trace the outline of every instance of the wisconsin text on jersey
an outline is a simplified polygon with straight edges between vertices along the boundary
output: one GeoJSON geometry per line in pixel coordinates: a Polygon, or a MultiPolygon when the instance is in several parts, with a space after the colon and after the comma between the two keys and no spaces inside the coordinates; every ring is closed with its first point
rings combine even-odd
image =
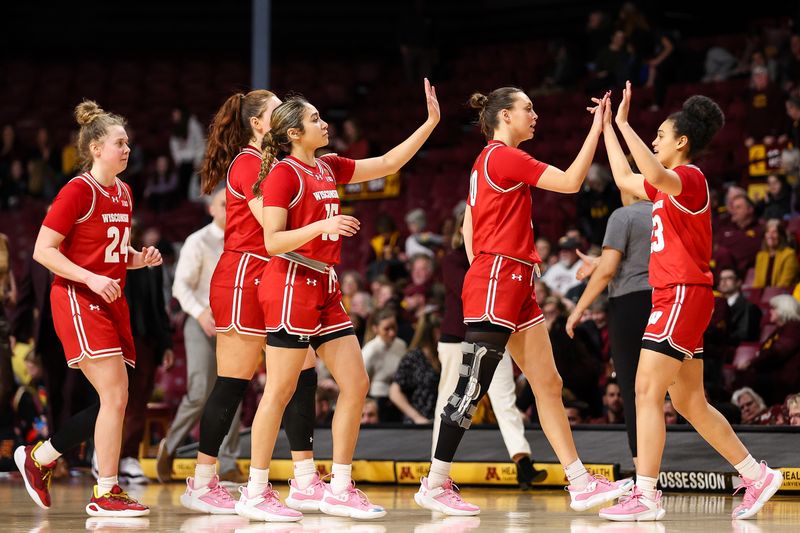
{"type": "Polygon", "coordinates": [[[125,213],[105,213],[101,215],[104,223],[129,223],[129,214],[125,213]]]}
{"type": "Polygon", "coordinates": [[[320,200],[329,199],[339,198],[337,189],[327,190],[317,191],[313,192],[313,195],[316,200],[320,200]]]}

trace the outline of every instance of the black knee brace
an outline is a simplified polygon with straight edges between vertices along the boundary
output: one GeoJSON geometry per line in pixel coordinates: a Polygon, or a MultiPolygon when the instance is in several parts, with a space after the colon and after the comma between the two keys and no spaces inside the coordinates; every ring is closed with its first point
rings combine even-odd
{"type": "Polygon", "coordinates": [[[243,398],[249,384],[249,380],[218,376],[211,393],[208,398],[201,418],[199,452],[213,457],[217,456],[223,440],[230,429],[231,424],[239,405],[243,398]]]}
{"type": "Polygon", "coordinates": [[[315,368],[309,368],[300,373],[296,389],[285,410],[283,420],[284,429],[290,444],[290,450],[295,451],[311,451],[313,447],[313,436],[316,414],[316,408],[315,397],[317,385],[317,374],[315,368]]]}
{"type": "Polygon", "coordinates": [[[471,423],[471,418],[475,411],[477,404],[485,394],[491,382],[495,371],[504,354],[504,348],[482,342],[462,342],[462,363],[459,370],[459,380],[455,390],[448,400],[442,415],[442,421],[448,424],[468,429],[471,423]]]}

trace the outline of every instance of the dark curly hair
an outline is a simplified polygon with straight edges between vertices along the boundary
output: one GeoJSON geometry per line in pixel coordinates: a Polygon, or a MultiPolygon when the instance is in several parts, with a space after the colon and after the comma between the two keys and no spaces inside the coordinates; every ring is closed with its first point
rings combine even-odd
{"type": "Polygon", "coordinates": [[[693,158],[703,152],[719,129],[725,124],[725,118],[724,113],[716,102],[710,98],[700,95],[693,95],[683,103],[682,110],[671,114],[668,119],[672,121],[677,136],[685,135],[689,142],[689,156],[693,158]]]}

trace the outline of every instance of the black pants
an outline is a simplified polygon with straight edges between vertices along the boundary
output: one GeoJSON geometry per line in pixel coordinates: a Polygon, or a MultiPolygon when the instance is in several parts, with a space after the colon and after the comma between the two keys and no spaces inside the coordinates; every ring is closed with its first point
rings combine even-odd
{"type": "Polygon", "coordinates": [[[612,355],[618,383],[620,387],[624,405],[625,421],[629,444],[633,458],[637,456],[635,390],[636,371],[638,366],[643,334],[647,324],[652,305],[651,301],[652,291],[648,290],[630,293],[609,299],[609,335],[612,355]]]}

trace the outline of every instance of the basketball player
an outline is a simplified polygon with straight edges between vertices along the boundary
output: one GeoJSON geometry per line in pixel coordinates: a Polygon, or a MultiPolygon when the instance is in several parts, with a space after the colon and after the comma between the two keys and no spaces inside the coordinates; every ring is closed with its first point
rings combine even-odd
{"type": "Polygon", "coordinates": [[[473,164],[463,234],[470,266],[465,278],[462,293],[464,321],[467,325],[459,379],[441,415],[442,422],[429,475],[423,479],[415,500],[421,507],[451,515],[474,515],[480,513],[478,507],[463,500],[449,476],[454,455],[479,401],[487,392],[506,348],[529,380],[536,398],[542,428],[565,470],[573,510],[582,510],[620,496],[633,481],[610,482],[587,471],[578,457],[562,401],[562,380],[556,368],[543,315],[535,299],[534,276],[540,259],[535,249],[531,218],[531,187],[566,193],[577,193],[590,166],[602,129],[602,118],[595,107],[593,123],[580,151],[566,172],[539,161],[517,148],[519,144],[533,138],[538,118],[527,95],[516,87],[503,87],[485,95],[477,93],[470,98],[470,106],[480,110],[479,123],[488,143],[473,164]]]}
{"type": "Polygon", "coordinates": [[[351,477],[352,459],[358,435],[362,408],[369,384],[358,341],[341,301],[342,297],[333,267],[339,260],[343,236],[352,236],[359,230],[359,221],[353,217],[339,214],[338,183],[363,182],[396,172],[418,151],[439,121],[439,107],[434,88],[425,80],[428,118],[410,137],[382,156],[357,161],[332,155],[314,158],[315,150],[328,144],[327,124],[314,107],[302,98],[290,98],[272,112],[271,131],[267,134],[260,178],[254,187],[263,199],[264,240],[271,259],[264,270],[259,292],[269,334],[267,340],[267,383],[254,420],[250,480],[237,505],[238,514],[261,520],[284,519],[278,500],[268,481],[269,466],[282,413],[293,392],[309,345],[313,347],[330,371],[340,388],[333,424],[333,456],[332,477],[319,508],[328,514],[364,519],[380,518],[386,514],[384,509],[371,503],[364,493],[356,489],[351,477]],[[279,151],[290,153],[266,175],[279,151]]]}
{"type": "Polygon", "coordinates": [[[85,172],[69,181],[59,192],[43,222],[34,249],[33,258],[55,274],[50,296],[55,329],[63,345],[68,367],[80,369],[98,393],[99,402],[74,415],[62,428],[47,441],[17,448],[14,456],[29,494],[36,504],[45,509],[51,506],[49,489],[56,458],[94,435],[98,461],[99,476],[86,510],[89,515],[125,517],[149,515],[149,509],[126,494],[118,485],[118,468],[123,423],[128,396],[128,376],[125,365],[134,368],[136,359],[127,302],[123,294],[127,270],[162,264],[161,255],[155,247],[146,247],[139,253],[130,246],[132,207],[131,188],[116,177],[126,168],[130,151],[123,117],[106,112],[93,101],[84,101],[75,108],[75,116],[80,127],[78,148],[85,172]]]}
{"type": "MultiPolygon", "coordinates": [[[[205,404],[201,418],[199,452],[194,476],[187,480],[187,490],[181,498],[182,505],[195,510],[216,514],[235,514],[235,499],[221,486],[215,469],[217,454],[226,435],[231,429],[232,422],[263,352],[266,332],[262,310],[257,298],[257,291],[267,255],[264,247],[260,200],[254,197],[253,188],[260,169],[262,140],[270,127],[270,114],[281,102],[271,91],[255,90],[246,94],[238,93],[229,97],[216,114],[211,126],[207,152],[201,172],[203,191],[210,195],[221,180],[226,179],[226,220],[223,250],[211,280],[210,305],[200,316],[202,326],[216,332],[217,378],[205,404]]],[[[290,486],[290,498],[297,491],[297,505],[304,509],[316,509],[324,491],[313,461],[312,442],[315,413],[316,374],[314,352],[309,350],[284,422],[293,457],[295,476],[290,486]]],[[[171,453],[162,447],[158,454],[167,476],[171,471],[171,453]]],[[[293,516],[300,514],[288,511],[293,516]]]]}
{"type": "Polygon", "coordinates": [[[710,199],[707,181],[703,172],[691,162],[701,153],[724,123],[724,115],[716,102],[704,96],[695,95],[685,101],[681,110],[669,116],[659,127],[651,151],[628,123],[632,87],[628,81],[617,113],[616,122],[641,173],[633,173],[620,146],[612,125],[610,100],[603,101],[603,134],[614,178],[621,190],[653,201],[649,278],[653,288],[651,313],[643,338],[635,385],[636,391],[638,457],[636,484],[631,494],[621,499],[619,503],[600,512],[601,517],[617,521],[661,520],[665,514],[656,486],[666,435],[662,409],[667,391],[675,408],[740,474],[745,492],[743,502],[732,511],[734,520],[753,517],[782,484],[782,473],[755,461],[735,434],[726,419],[706,401],[703,383],[703,335],[713,312],[712,275],[709,267],[712,245],[710,199]]]}

